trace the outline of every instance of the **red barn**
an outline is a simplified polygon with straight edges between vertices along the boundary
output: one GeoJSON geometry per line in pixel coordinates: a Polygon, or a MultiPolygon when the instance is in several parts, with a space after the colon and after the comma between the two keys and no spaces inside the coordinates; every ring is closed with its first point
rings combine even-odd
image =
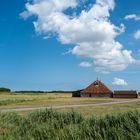
{"type": "Polygon", "coordinates": [[[98,80],[95,81],[90,85],[86,88],[80,92],[81,97],[112,97],[113,91],[108,88],[104,83],[98,80]]]}

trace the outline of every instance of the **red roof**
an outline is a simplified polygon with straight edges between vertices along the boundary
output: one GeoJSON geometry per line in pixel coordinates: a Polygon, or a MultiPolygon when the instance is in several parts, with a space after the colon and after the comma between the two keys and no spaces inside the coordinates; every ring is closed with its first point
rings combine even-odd
{"type": "Polygon", "coordinates": [[[81,92],[84,93],[96,93],[94,94],[99,93],[113,93],[104,83],[98,80],[95,81],[81,92]]]}

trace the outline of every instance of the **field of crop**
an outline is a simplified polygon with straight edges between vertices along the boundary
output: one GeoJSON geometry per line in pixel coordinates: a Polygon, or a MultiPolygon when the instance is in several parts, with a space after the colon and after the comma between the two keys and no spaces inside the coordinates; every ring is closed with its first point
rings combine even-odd
{"type": "Polygon", "coordinates": [[[139,140],[140,138],[140,113],[135,111],[133,112],[122,113],[120,114],[108,115],[104,117],[91,117],[87,118],[80,114],[72,111],[72,112],[63,113],[57,112],[53,110],[45,110],[41,111],[37,111],[30,114],[25,117],[23,117],[14,113],[6,114],[0,114],[0,139],[5,140],[113,140],[111,139],[118,140],[139,140]]]}

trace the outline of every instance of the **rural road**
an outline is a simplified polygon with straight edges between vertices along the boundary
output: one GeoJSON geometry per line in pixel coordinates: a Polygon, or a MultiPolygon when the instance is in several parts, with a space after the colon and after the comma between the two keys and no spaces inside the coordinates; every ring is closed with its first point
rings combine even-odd
{"type": "Polygon", "coordinates": [[[140,99],[128,99],[130,100],[122,101],[113,102],[101,103],[87,104],[83,104],[75,105],[77,104],[73,105],[67,105],[55,106],[51,106],[47,107],[49,106],[43,107],[31,107],[27,108],[23,107],[25,108],[20,108],[6,109],[0,109],[0,112],[14,112],[29,111],[38,110],[42,109],[40,110],[45,109],[58,109],[73,108],[86,107],[90,107],[103,106],[112,105],[119,104],[123,104],[136,102],[140,102],[140,99]]]}

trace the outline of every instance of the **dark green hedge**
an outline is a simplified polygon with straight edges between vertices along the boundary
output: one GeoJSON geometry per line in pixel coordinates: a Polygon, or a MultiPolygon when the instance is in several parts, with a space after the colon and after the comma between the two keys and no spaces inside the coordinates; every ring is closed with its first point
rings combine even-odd
{"type": "Polygon", "coordinates": [[[2,88],[4,87],[0,88],[0,92],[10,92],[12,91],[8,88],[2,88]]]}

